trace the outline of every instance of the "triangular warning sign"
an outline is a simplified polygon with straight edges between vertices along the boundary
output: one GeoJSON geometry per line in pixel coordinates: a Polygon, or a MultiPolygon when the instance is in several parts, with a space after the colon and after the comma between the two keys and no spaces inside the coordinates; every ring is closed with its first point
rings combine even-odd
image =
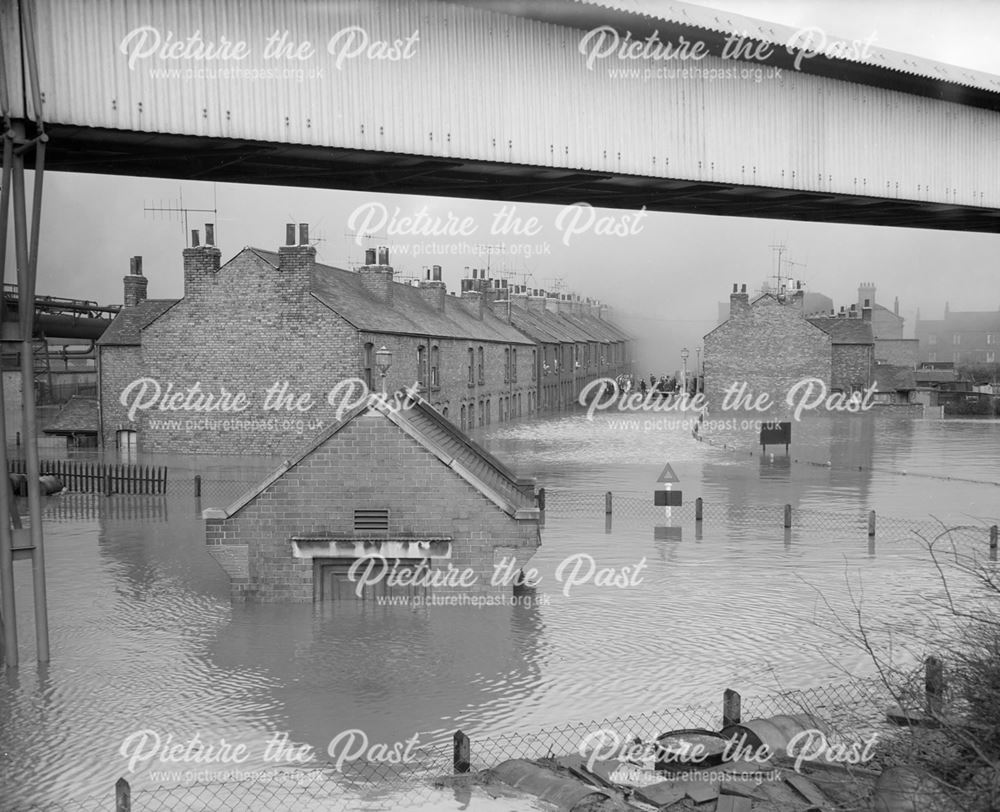
{"type": "Polygon", "coordinates": [[[678,483],[679,479],[669,463],[668,463],[661,473],[657,481],[659,483],[678,483]]]}

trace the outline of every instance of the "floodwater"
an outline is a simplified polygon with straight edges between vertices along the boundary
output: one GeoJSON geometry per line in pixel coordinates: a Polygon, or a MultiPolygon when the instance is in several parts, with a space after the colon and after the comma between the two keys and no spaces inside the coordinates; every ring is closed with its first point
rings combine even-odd
{"type": "MultiPolygon", "coordinates": [[[[510,607],[392,607],[364,604],[232,605],[225,576],[205,551],[200,509],[229,503],[271,466],[268,460],[143,459],[170,466],[171,484],[165,498],[65,494],[46,502],[45,531],[52,659],[44,669],[35,663],[30,563],[14,564],[22,663],[0,682],[0,809],[107,795],[122,774],[140,788],[170,782],[140,760],[132,773],[121,750],[129,735],[145,730],[175,742],[243,742],[251,756],[241,769],[274,767],[263,758],[270,737],[282,734],[326,758],[330,743],[357,728],[371,744],[397,745],[417,738],[417,753],[448,743],[457,728],[474,738],[717,700],[726,686],[756,695],[840,681],[872,671],[868,658],[842,637],[837,621],[851,619],[858,594],[875,635],[891,635],[903,658],[926,654],[919,630],[928,629],[941,579],[920,542],[887,532],[870,545],[862,519],[871,508],[888,527],[890,518],[931,518],[981,529],[982,550],[1000,509],[1000,421],[918,420],[889,414],[816,418],[795,425],[788,458],[783,447],[757,453],[752,431],[730,430],[709,438],[729,450],[692,439],[689,425],[673,415],[639,415],[635,424],[604,414],[531,420],[486,428],[476,438],[549,492],[543,544],[531,563],[539,575],[533,602],[510,607]],[[706,515],[699,532],[689,509],[652,508],[652,491],[666,462],[676,471],[685,506],[702,496],[706,515]],[[792,504],[797,521],[787,533],[780,522],[784,503],[792,504]],[[197,505],[190,484],[195,471],[205,478],[204,496],[197,505]],[[574,560],[579,580],[593,561],[595,578],[567,586],[574,560]],[[595,584],[597,569],[619,576],[620,586],[595,584]],[[616,505],[608,528],[603,504],[607,490],[616,505]]],[[[435,799],[432,808],[460,808],[460,798],[435,799]]]]}

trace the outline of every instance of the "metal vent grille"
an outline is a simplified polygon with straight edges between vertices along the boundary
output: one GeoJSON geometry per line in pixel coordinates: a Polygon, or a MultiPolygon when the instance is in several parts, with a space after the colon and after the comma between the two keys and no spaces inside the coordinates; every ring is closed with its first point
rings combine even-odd
{"type": "Polygon", "coordinates": [[[389,513],[388,509],[355,509],[354,514],[354,530],[362,532],[381,531],[387,531],[389,526],[389,513]]]}

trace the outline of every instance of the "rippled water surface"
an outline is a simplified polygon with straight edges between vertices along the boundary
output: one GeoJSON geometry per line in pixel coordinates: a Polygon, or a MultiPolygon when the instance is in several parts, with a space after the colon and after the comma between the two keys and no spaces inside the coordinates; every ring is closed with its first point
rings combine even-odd
{"type": "MultiPolygon", "coordinates": [[[[808,420],[795,426],[791,450],[759,455],[749,432],[719,431],[700,444],[677,416],[638,417],[638,424],[575,415],[491,427],[478,439],[550,492],[542,546],[531,563],[540,577],[534,604],[500,608],[376,607],[367,604],[247,605],[230,603],[226,577],[206,552],[198,508],[227,504],[269,467],[269,461],[170,460],[171,483],[166,497],[64,495],[47,501],[45,529],[52,663],[40,669],[34,661],[30,563],[15,564],[22,663],[0,686],[0,807],[106,794],[127,766],[118,749],[135,730],[246,743],[257,767],[269,736],[280,731],[324,754],[332,737],[357,727],[373,742],[402,742],[418,734],[421,747],[447,741],[457,727],[479,736],[716,700],[725,686],[759,693],[812,686],[868,672],[869,661],[838,634],[836,618],[849,617],[859,593],[872,622],[905,638],[926,625],[941,582],[919,542],[884,530],[870,546],[863,521],[870,508],[891,528],[890,518],[936,518],[982,530],[1000,514],[1000,427],[996,421],[925,421],[887,415],[808,420]],[[668,515],[651,505],[657,477],[668,461],[678,475],[685,505],[701,496],[706,519],[697,530],[687,507],[668,515]],[[621,588],[586,583],[564,591],[568,555],[599,568],[632,572],[634,585],[621,588]],[[205,476],[205,497],[196,506],[190,480],[196,470],[205,476]],[[781,508],[787,502],[797,514],[792,531],[782,529],[781,508]],[[614,511],[608,527],[603,504],[607,490],[613,493],[614,511]],[[840,514],[845,520],[823,518],[809,510],[840,514]],[[675,527],[660,541],[654,526],[675,527]]],[[[153,779],[137,773],[137,787],[153,779]]]]}

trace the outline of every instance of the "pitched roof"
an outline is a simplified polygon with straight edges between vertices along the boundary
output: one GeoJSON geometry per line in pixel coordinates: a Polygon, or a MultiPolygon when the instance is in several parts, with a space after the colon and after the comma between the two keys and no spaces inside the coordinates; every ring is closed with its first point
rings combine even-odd
{"type": "Polygon", "coordinates": [[[533,496],[523,493],[517,486],[518,478],[510,469],[457,428],[422,398],[411,395],[411,407],[398,410],[391,407],[380,394],[371,394],[367,399],[317,435],[299,454],[284,463],[264,480],[225,509],[210,509],[203,512],[203,518],[227,518],[234,515],[289,471],[330,440],[354,419],[376,411],[395,424],[511,517],[518,519],[537,519],[539,515],[533,496]]]}
{"type": "MultiPolygon", "coordinates": [[[[481,321],[456,297],[448,296],[443,312],[434,309],[416,287],[394,282],[391,306],[373,296],[363,285],[360,274],[339,268],[316,263],[311,280],[312,293],[319,300],[359,330],[374,332],[432,336],[482,341],[527,344],[534,343],[514,327],[497,318],[486,307],[481,321]]],[[[252,248],[253,252],[273,266],[278,267],[279,255],[275,252],[252,248]]]]}
{"type": "Polygon", "coordinates": [[[874,341],[870,322],[860,319],[826,317],[806,319],[812,324],[830,335],[832,344],[873,344],[874,341]]]}
{"type": "Polygon", "coordinates": [[[918,382],[927,383],[949,383],[957,380],[957,373],[955,369],[931,369],[923,368],[915,371],[915,378],[918,382]]]}
{"type": "Polygon", "coordinates": [[[137,346],[141,343],[140,336],[140,330],[152,322],[170,307],[177,303],[177,299],[147,299],[132,307],[123,307],[96,343],[106,346],[137,346]]]}
{"type": "Polygon", "coordinates": [[[99,415],[97,399],[78,396],[73,396],[62,408],[52,421],[43,428],[43,432],[50,434],[79,434],[90,433],[97,434],[99,430],[99,415]]]}

